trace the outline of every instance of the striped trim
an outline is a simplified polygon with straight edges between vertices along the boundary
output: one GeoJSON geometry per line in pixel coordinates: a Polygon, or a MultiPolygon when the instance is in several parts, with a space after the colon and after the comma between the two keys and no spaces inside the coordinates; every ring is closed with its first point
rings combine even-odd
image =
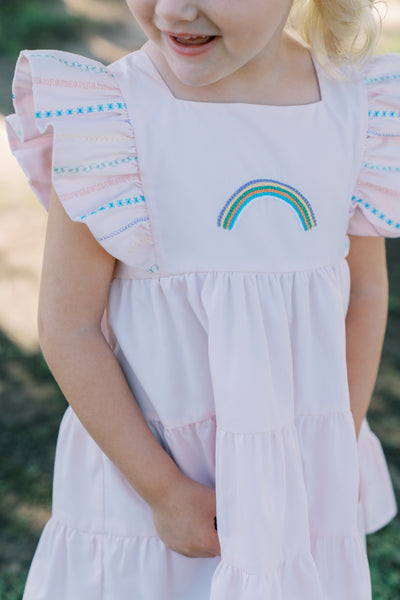
{"type": "Polygon", "coordinates": [[[371,118],[400,118],[400,111],[386,110],[369,110],[367,115],[371,118]]]}
{"type": "Polygon", "coordinates": [[[388,166],[380,164],[376,164],[365,162],[367,163],[363,163],[362,168],[368,169],[369,170],[386,172],[395,173],[400,173],[400,166],[388,166]]]}
{"type": "Polygon", "coordinates": [[[93,135],[79,134],[75,134],[55,133],[54,136],[56,139],[69,140],[79,140],[83,142],[94,142],[98,143],[109,142],[128,142],[126,141],[132,142],[132,136],[125,135],[117,136],[93,135]]]}
{"type": "Polygon", "coordinates": [[[40,119],[71,116],[92,114],[97,113],[103,113],[121,110],[126,110],[128,106],[123,102],[112,102],[95,105],[81,106],[75,108],[71,108],[51,110],[35,111],[35,119],[40,119]]]}
{"type": "Polygon", "coordinates": [[[124,199],[109,203],[91,212],[78,218],[81,220],[84,220],[91,216],[92,216],[100,212],[103,212],[110,209],[114,209],[133,205],[143,203],[145,202],[145,196],[136,196],[138,197],[124,199]]]}
{"type": "Polygon", "coordinates": [[[75,68],[87,73],[104,74],[110,77],[115,78],[114,74],[110,72],[107,68],[103,67],[99,67],[92,64],[87,64],[81,63],[77,61],[69,61],[60,57],[51,54],[43,53],[38,53],[29,53],[29,56],[33,58],[46,58],[54,60],[70,68],[75,68]]]}
{"type": "Polygon", "coordinates": [[[357,198],[356,196],[352,196],[352,201],[356,204],[360,205],[365,209],[366,209],[373,215],[378,219],[395,229],[400,229],[400,223],[392,219],[386,215],[379,209],[375,207],[370,203],[361,198],[357,198]]]}
{"type": "Polygon", "coordinates": [[[400,73],[391,73],[393,74],[384,75],[377,77],[367,77],[364,79],[367,84],[373,84],[381,82],[390,81],[399,81],[400,79],[400,73]]]}
{"type": "Polygon", "coordinates": [[[93,163],[88,165],[84,165],[75,167],[54,167],[52,171],[56,174],[68,173],[70,174],[85,173],[90,172],[94,170],[102,170],[108,167],[116,167],[122,164],[133,162],[131,161],[137,162],[137,156],[127,156],[122,158],[109,161],[104,161],[100,163],[93,163]]]}
{"type": "Polygon", "coordinates": [[[99,238],[96,238],[98,242],[101,242],[121,234],[127,230],[141,223],[149,221],[149,217],[142,217],[136,219],[120,228],[120,229],[114,231],[99,238]]]}

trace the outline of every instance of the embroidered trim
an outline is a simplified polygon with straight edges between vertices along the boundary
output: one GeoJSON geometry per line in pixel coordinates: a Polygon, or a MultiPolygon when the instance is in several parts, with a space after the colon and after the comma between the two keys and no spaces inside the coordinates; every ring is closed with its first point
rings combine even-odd
{"type": "Polygon", "coordinates": [[[400,80],[400,74],[396,73],[391,74],[379,76],[380,77],[367,77],[364,79],[366,83],[370,84],[387,81],[395,81],[400,80]]]}
{"type": "Polygon", "coordinates": [[[229,199],[220,213],[217,222],[218,226],[227,230],[231,230],[244,207],[257,197],[266,196],[273,196],[287,203],[296,213],[304,230],[307,231],[317,226],[317,223],[313,209],[307,199],[297,190],[291,186],[277,181],[264,179],[259,179],[248,182],[239,188],[229,199]]]}
{"type": "Polygon", "coordinates": [[[125,200],[120,200],[113,202],[111,202],[106,205],[99,208],[91,212],[86,215],[79,217],[79,219],[83,220],[98,213],[109,209],[113,209],[128,206],[146,202],[144,196],[136,196],[138,197],[123,199],[125,200]]]}
{"type": "Polygon", "coordinates": [[[80,140],[86,142],[107,142],[111,141],[116,142],[120,142],[133,141],[131,136],[118,136],[112,137],[114,136],[93,135],[75,134],[61,134],[57,133],[53,136],[57,139],[63,140],[74,139],[80,140]]]}
{"type": "Polygon", "coordinates": [[[58,109],[54,110],[36,111],[35,114],[35,118],[39,119],[80,115],[94,114],[94,113],[115,111],[122,110],[126,110],[126,104],[122,102],[112,102],[97,105],[81,106],[76,108],[58,109]]]}
{"type": "Polygon", "coordinates": [[[367,162],[362,165],[363,168],[371,170],[387,172],[400,172],[400,167],[396,166],[389,166],[377,164],[369,163],[367,162]]]}
{"type": "Polygon", "coordinates": [[[128,182],[133,182],[137,183],[138,179],[138,175],[121,175],[106,179],[105,181],[101,181],[93,185],[84,187],[74,191],[64,193],[59,195],[59,199],[62,201],[68,201],[74,198],[78,198],[110,188],[116,185],[119,185],[128,182]]]}
{"type": "Polygon", "coordinates": [[[351,201],[362,206],[374,215],[375,217],[384,222],[388,225],[396,229],[400,229],[400,223],[396,222],[392,219],[388,217],[377,208],[370,203],[361,198],[357,198],[356,196],[353,196],[351,201]]]}
{"type": "Polygon", "coordinates": [[[125,225],[118,230],[111,232],[108,234],[99,238],[96,238],[98,242],[101,242],[113,237],[117,236],[129,229],[143,222],[147,222],[149,221],[149,217],[141,217],[125,225]]]}
{"type": "Polygon", "coordinates": [[[386,110],[369,110],[368,112],[368,116],[374,118],[400,118],[400,111],[386,110]]]}
{"type": "Polygon", "coordinates": [[[72,174],[76,174],[82,172],[90,172],[96,169],[100,170],[104,169],[108,167],[114,167],[134,161],[138,161],[136,156],[127,156],[122,158],[111,161],[104,161],[100,163],[93,163],[89,165],[86,165],[74,167],[54,167],[52,171],[56,174],[68,173],[72,174]]]}
{"type": "Polygon", "coordinates": [[[90,64],[84,64],[77,61],[69,61],[60,57],[54,55],[41,53],[30,53],[30,56],[34,58],[49,58],[63,64],[68,67],[73,68],[77,68],[84,72],[89,72],[99,74],[104,74],[109,76],[115,78],[114,74],[107,69],[103,67],[98,67],[94,65],[90,64]]]}
{"type": "Polygon", "coordinates": [[[142,238],[141,238],[131,246],[127,252],[121,258],[125,259],[138,247],[144,244],[153,242],[152,238],[148,235],[146,237],[142,238]]]}
{"type": "Polygon", "coordinates": [[[67,80],[55,78],[46,78],[38,76],[33,78],[33,83],[37,85],[41,85],[53,87],[58,87],[79,89],[92,90],[111,91],[115,91],[119,89],[114,86],[92,81],[67,80]]]}

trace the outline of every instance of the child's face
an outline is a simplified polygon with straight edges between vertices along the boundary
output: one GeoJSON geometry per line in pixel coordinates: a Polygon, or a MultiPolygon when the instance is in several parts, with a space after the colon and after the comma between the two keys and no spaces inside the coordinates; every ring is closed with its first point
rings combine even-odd
{"type": "Polygon", "coordinates": [[[239,73],[243,82],[246,74],[256,74],[258,70],[262,73],[266,66],[271,67],[278,56],[282,34],[293,0],[127,0],[128,6],[142,28],[164,57],[174,75],[184,84],[190,86],[205,86],[239,73]],[[190,40],[180,38],[188,36],[198,36],[190,40]]]}

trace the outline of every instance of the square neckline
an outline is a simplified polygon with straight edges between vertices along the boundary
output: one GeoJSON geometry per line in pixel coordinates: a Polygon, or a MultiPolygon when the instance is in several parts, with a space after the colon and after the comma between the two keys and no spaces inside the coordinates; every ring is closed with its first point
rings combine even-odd
{"type": "Polygon", "coordinates": [[[245,102],[220,102],[193,100],[179,98],[174,95],[151,58],[141,47],[137,52],[144,57],[151,69],[155,77],[171,99],[177,102],[181,103],[197,105],[229,107],[253,107],[256,109],[261,109],[275,111],[280,110],[282,111],[301,110],[319,107],[325,105],[325,88],[323,82],[323,75],[321,71],[321,67],[310,49],[308,49],[312,62],[319,90],[320,99],[314,102],[299,104],[278,105],[276,104],[265,104],[245,102]]]}

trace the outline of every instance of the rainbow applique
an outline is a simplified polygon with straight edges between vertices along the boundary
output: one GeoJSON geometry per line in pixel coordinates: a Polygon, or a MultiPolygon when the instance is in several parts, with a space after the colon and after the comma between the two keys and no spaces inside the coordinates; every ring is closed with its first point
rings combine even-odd
{"type": "Polygon", "coordinates": [[[220,228],[231,230],[235,224],[239,216],[243,210],[250,202],[259,197],[264,196],[272,196],[285,202],[295,211],[299,219],[304,230],[308,231],[317,226],[317,222],[312,207],[305,197],[293,187],[274,180],[260,179],[248,182],[241,187],[231,196],[219,215],[217,223],[220,228]]]}

